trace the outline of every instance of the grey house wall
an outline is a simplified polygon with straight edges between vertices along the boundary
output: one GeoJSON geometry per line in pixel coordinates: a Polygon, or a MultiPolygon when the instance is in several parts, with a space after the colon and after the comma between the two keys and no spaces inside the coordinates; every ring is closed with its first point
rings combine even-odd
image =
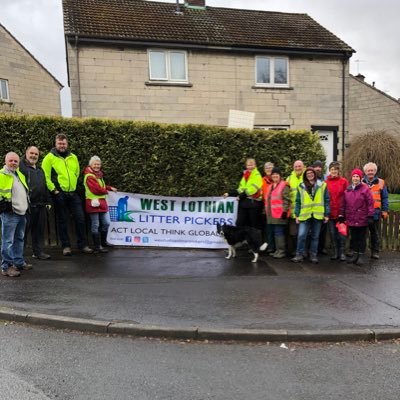
{"type": "Polygon", "coordinates": [[[350,76],[349,85],[349,129],[350,139],[374,130],[385,130],[389,133],[394,135],[400,138],[400,102],[369,84],[355,77],[350,76]]]}
{"type": "MultiPolygon", "coordinates": [[[[289,88],[263,88],[255,87],[255,54],[198,51],[187,51],[189,85],[162,86],[149,84],[149,73],[147,48],[119,48],[80,44],[78,48],[67,42],[67,49],[72,100],[73,116],[111,118],[154,121],[170,123],[199,123],[223,126],[227,126],[229,109],[235,109],[256,113],[255,124],[261,126],[286,126],[291,129],[309,129],[313,126],[325,127],[337,127],[340,150],[342,140],[343,64],[341,59],[333,57],[313,57],[289,56],[289,88]]],[[[345,80],[344,85],[344,98],[348,99],[348,63],[344,67],[345,80]]],[[[348,112],[346,103],[344,119],[346,131],[348,124],[348,112]]]]}
{"type": "Polygon", "coordinates": [[[55,80],[26,50],[9,32],[0,25],[0,79],[4,79],[8,81],[10,101],[0,106],[0,112],[5,112],[14,110],[23,112],[28,114],[61,115],[60,91],[62,87],[60,83],[55,80]]]}

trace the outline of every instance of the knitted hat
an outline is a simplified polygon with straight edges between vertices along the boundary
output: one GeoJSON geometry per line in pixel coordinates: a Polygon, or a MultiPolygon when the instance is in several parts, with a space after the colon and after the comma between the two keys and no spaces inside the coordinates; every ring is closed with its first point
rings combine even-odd
{"type": "Polygon", "coordinates": [[[359,179],[362,179],[364,175],[362,171],[360,170],[362,169],[357,168],[355,169],[353,169],[351,173],[351,178],[353,175],[357,175],[361,178],[359,179]]]}
{"type": "Polygon", "coordinates": [[[312,167],[318,167],[322,168],[323,166],[323,165],[322,161],[318,160],[316,160],[312,165],[312,167]]]}
{"type": "Polygon", "coordinates": [[[272,170],[271,175],[273,174],[277,174],[281,176],[282,176],[282,175],[281,171],[279,167],[274,167],[272,170]]]}

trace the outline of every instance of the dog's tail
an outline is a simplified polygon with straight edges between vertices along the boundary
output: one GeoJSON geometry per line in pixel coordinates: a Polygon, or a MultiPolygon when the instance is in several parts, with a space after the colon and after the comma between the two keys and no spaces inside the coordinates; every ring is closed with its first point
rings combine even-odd
{"type": "Polygon", "coordinates": [[[266,249],[268,245],[268,243],[264,242],[266,243],[264,243],[260,246],[259,250],[262,251],[266,250],[266,249]]]}

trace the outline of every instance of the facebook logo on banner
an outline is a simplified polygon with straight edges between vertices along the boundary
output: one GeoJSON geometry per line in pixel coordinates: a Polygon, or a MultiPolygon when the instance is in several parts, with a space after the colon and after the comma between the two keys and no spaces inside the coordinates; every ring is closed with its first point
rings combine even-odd
{"type": "Polygon", "coordinates": [[[125,242],[130,243],[132,242],[132,237],[130,236],[126,236],[125,238],[125,242]]]}

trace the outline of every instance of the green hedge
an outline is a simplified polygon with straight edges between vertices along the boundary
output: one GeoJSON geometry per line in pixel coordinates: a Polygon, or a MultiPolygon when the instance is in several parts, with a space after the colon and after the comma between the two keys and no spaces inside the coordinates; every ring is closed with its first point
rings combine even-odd
{"type": "Polygon", "coordinates": [[[324,160],[325,156],[317,136],[308,131],[271,131],[231,129],[201,125],[186,125],[95,119],[82,119],[55,117],[35,117],[2,114],[0,118],[0,157],[12,150],[23,156],[27,146],[33,144],[38,146],[43,156],[53,147],[55,135],[61,131],[68,135],[71,149],[78,157],[83,168],[92,155],[97,155],[102,159],[107,181],[122,191],[147,194],[178,196],[200,196],[219,195],[228,189],[237,187],[242,172],[244,159],[249,156],[255,157],[261,170],[264,162],[271,161],[281,168],[285,176],[289,174],[294,161],[301,158],[307,165],[318,159],[324,160]]]}

